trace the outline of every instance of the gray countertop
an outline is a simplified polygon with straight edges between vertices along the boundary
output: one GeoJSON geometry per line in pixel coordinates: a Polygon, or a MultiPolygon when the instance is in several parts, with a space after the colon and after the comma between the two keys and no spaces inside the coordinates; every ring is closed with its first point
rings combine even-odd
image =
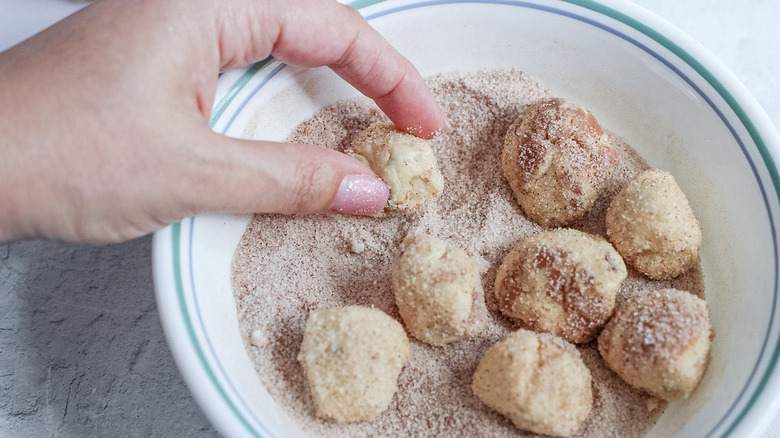
{"type": "Polygon", "coordinates": [[[0,425],[0,437],[82,437],[217,436],[215,432],[198,408],[182,380],[167,346],[156,310],[151,271],[151,236],[125,243],[98,247],[73,245],[51,242],[22,242],[0,247],[0,425]]]}
{"type": "MultiPolygon", "coordinates": [[[[120,244],[95,247],[54,242],[32,241],[0,246],[0,437],[162,436],[204,437],[217,435],[194,402],[182,380],[169,352],[156,310],[151,269],[151,236],[120,244]]],[[[635,2],[667,19],[701,42],[735,73],[760,102],[776,126],[780,126],[780,35],[775,28],[780,17],[779,0],[639,0],[635,2]]],[[[81,7],[63,0],[0,0],[0,50],[7,48],[81,7]]],[[[761,438],[780,437],[780,413],[775,413],[775,421],[761,438]]]]}

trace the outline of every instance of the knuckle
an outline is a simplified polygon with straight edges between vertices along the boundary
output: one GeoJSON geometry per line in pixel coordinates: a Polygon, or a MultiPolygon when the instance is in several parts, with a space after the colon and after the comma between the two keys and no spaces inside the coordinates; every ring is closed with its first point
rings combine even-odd
{"type": "Polygon", "coordinates": [[[297,164],[293,180],[297,182],[289,198],[289,203],[286,209],[293,213],[309,213],[323,209],[326,200],[323,199],[325,183],[327,182],[325,167],[322,163],[315,160],[306,160],[297,164]]]}
{"type": "Polygon", "coordinates": [[[364,24],[365,20],[359,11],[353,7],[343,4],[336,4],[337,7],[341,8],[346,22],[351,25],[360,25],[364,24]]]}

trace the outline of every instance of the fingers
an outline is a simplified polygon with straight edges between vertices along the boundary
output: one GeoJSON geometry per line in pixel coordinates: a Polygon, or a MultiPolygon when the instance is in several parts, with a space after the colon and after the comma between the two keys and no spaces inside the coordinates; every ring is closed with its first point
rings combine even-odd
{"type": "MultiPolygon", "coordinates": [[[[289,63],[304,66],[327,66],[364,94],[375,101],[399,129],[424,138],[429,138],[448,129],[449,125],[443,113],[415,67],[370,26],[356,10],[333,1],[308,0],[278,2],[283,9],[267,11],[267,16],[278,17],[274,29],[278,30],[272,51],[276,58],[289,63]],[[318,11],[315,15],[312,10],[318,11]]],[[[252,47],[263,45],[256,42],[252,47]]]]}
{"type": "Polygon", "coordinates": [[[373,215],[383,210],[389,195],[389,187],[365,165],[347,155],[325,148],[308,145],[252,141],[229,138],[213,134],[207,149],[218,152],[219,156],[206,156],[190,170],[190,186],[186,191],[196,212],[228,212],[237,213],[260,212],[295,214],[326,212],[363,215],[373,215]]]}
{"type": "Polygon", "coordinates": [[[388,117],[393,121],[397,128],[423,138],[431,138],[449,129],[449,123],[419,73],[410,62],[394,49],[361,18],[354,38],[340,59],[329,65],[334,71],[368,97],[372,98],[388,117]]]}

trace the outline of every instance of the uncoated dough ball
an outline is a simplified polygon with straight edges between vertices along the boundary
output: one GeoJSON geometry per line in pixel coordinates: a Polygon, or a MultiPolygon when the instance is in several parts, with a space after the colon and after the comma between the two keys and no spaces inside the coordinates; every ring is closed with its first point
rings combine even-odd
{"type": "Polygon", "coordinates": [[[552,333],[574,343],[585,343],[593,339],[613,314],[616,296],[622,282],[628,273],[621,257],[606,240],[572,229],[555,229],[530,236],[518,242],[505,258],[497,273],[495,292],[500,310],[506,315],[517,319],[524,328],[552,333]]]}
{"type": "Polygon", "coordinates": [[[574,346],[557,337],[547,334],[539,334],[522,329],[505,336],[500,342],[489,348],[481,360],[473,377],[472,392],[488,406],[509,418],[519,428],[528,430],[534,433],[558,436],[568,436],[575,433],[592,409],[591,375],[574,346]]]}
{"type": "Polygon", "coordinates": [[[590,112],[576,104],[560,98],[552,98],[535,103],[526,108],[522,117],[511,126],[506,134],[502,160],[503,171],[520,205],[529,219],[543,226],[564,226],[582,217],[596,201],[598,193],[616,160],[617,156],[607,135],[590,112]]]}
{"type": "Polygon", "coordinates": [[[370,167],[390,187],[390,196],[384,214],[395,214],[411,212],[417,210],[428,201],[436,197],[442,191],[444,182],[432,150],[427,141],[409,134],[396,130],[392,124],[384,123],[373,123],[353,140],[349,154],[370,167]]]}
{"type": "Polygon", "coordinates": [[[486,312],[480,279],[476,264],[463,250],[430,235],[409,235],[403,242],[399,253],[394,260],[392,278],[396,302],[400,313],[411,335],[424,342],[435,345],[443,345],[477,333],[482,328],[486,312]]]}
{"type": "Polygon", "coordinates": [[[618,309],[598,338],[599,351],[610,367],[627,383],[670,401],[687,398],[697,386],[709,363],[712,333],[705,301],[687,292],[673,289],[642,292],[627,299],[618,309]]]}
{"type": "Polygon", "coordinates": [[[666,279],[676,277],[699,261],[698,250],[702,241],[702,230],[686,198],[671,174],[658,170],[648,170],[640,174],[626,185],[623,189],[612,201],[607,211],[606,222],[608,238],[629,264],[652,279],[666,279]]]}
{"type": "Polygon", "coordinates": [[[409,359],[411,349],[402,325],[380,310],[358,306],[348,306],[339,308],[322,308],[311,311],[307,322],[303,340],[298,357],[308,381],[317,416],[343,422],[365,421],[373,418],[388,408],[396,389],[397,379],[403,366],[409,359]]]}

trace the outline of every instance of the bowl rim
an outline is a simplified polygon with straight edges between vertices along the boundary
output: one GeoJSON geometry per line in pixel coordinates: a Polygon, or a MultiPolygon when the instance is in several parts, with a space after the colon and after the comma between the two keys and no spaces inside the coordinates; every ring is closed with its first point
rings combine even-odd
{"type": "MultiPolygon", "coordinates": [[[[731,132],[745,155],[754,173],[756,168],[734,128],[707,95],[684,73],[646,45],[614,28],[557,6],[561,4],[576,6],[612,19],[652,39],[688,65],[712,87],[734,113],[756,146],[769,174],[775,195],[780,199],[780,177],[773,157],[780,156],[780,135],[756,100],[729,69],[689,36],[668,22],[638,5],[621,0],[439,0],[394,2],[390,0],[357,0],[348,4],[360,11],[368,21],[393,13],[421,7],[455,4],[494,4],[526,7],[559,14],[588,23],[628,41],[654,57],[676,73],[705,100],[731,132]],[[377,11],[369,7],[381,4],[389,7],[377,11]]],[[[274,436],[269,431],[259,434],[236,409],[216,378],[191,327],[192,321],[185,321],[189,345],[175,342],[183,337],[165,317],[164,295],[174,294],[185,320],[191,318],[186,309],[182,268],[186,264],[181,250],[187,231],[192,232],[195,218],[189,218],[155,233],[153,247],[153,262],[156,293],[163,326],[176,362],[193,394],[206,415],[220,432],[226,434],[235,431],[236,422],[253,436],[274,436]],[[228,419],[204,408],[213,406],[212,401],[215,389],[228,407],[227,411],[239,419],[228,419]],[[205,373],[214,388],[203,389],[202,382],[205,373]],[[196,372],[191,369],[194,356],[203,369],[196,372]]],[[[770,416],[766,414],[751,425],[746,425],[745,419],[756,404],[778,406],[780,398],[771,394],[770,388],[780,389],[777,367],[780,356],[780,342],[769,346],[778,300],[778,250],[775,223],[767,191],[759,179],[759,187],[766,207],[772,232],[774,257],[773,302],[769,324],[758,360],[739,395],[716,425],[705,436],[711,437],[736,408],[740,410],[719,437],[731,436],[735,430],[756,433],[766,427],[770,416]],[[746,392],[756,378],[758,382],[743,407],[738,408],[746,392]],[[770,361],[760,377],[758,367],[766,353],[770,361]]],[[[223,134],[229,130],[237,115],[259,89],[286,66],[268,58],[244,69],[225,74],[222,83],[230,86],[217,92],[222,95],[213,108],[209,127],[223,134]],[[249,82],[260,73],[265,75],[263,81],[256,85],[249,82]],[[248,84],[254,86],[247,98],[244,92],[248,84]],[[226,113],[233,115],[224,120],[226,113]]]]}

